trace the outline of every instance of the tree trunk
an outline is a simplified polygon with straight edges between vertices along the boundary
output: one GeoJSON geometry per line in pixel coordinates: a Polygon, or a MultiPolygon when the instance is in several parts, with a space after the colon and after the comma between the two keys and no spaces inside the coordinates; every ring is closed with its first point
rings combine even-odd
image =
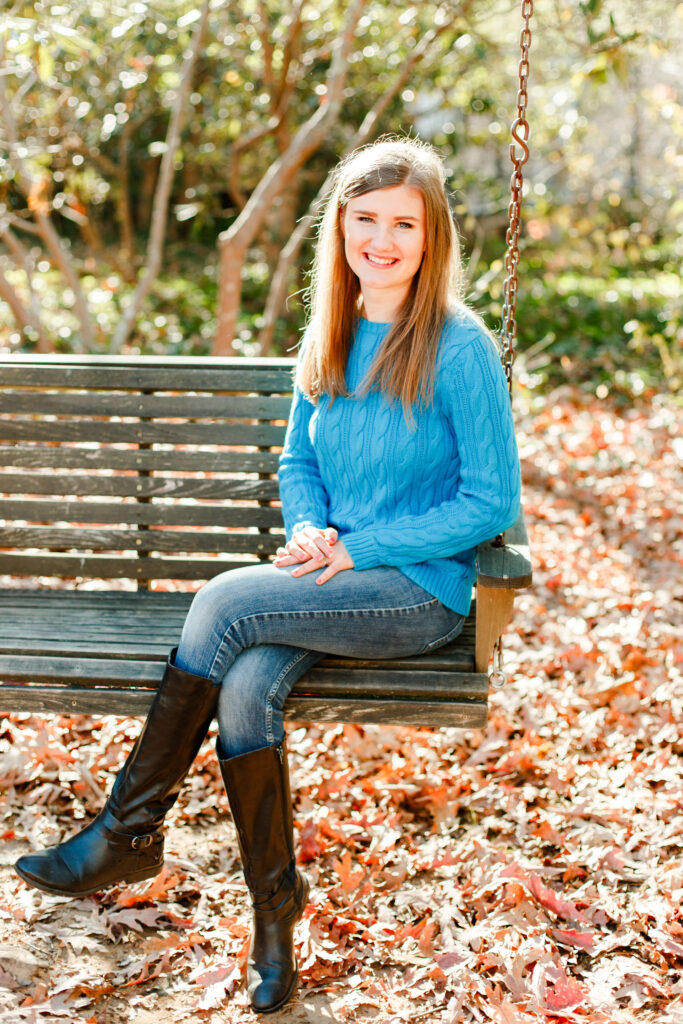
{"type": "Polygon", "coordinates": [[[300,181],[298,176],[287,189],[280,193],[273,203],[266,223],[262,231],[264,256],[271,275],[278,264],[281,252],[297,223],[297,215],[300,193],[300,181]]]}
{"type": "Polygon", "coordinates": [[[220,256],[219,291],[221,298],[216,336],[230,338],[230,345],[226,351],[218,350],[215,344],[212,351],[214,355],[234,354],[233,343],[236,333],[241,300],[242,278],[242,270],[248,247],[239,243],[238,239],[226,239],[221,243],[220,256]]]}
{"type": "MultiPolygon", "coordinates": [[[[264,324],[259,336],[259,343],[262,354],[266,355],[272,346],[277,320],[285,305],[290,277],[290,269],[300,252],[306,236],[313,233],[315,220],[321,206],[320,192],[305,216],[298,222],[281,252],[279,260],[271,279],[271,284],[264,313],[264,324]]],[[[329,175],[324,185],[329,187],[329,175]]]]}
{"type": "Polygon", "coordinates": [[[368,0],[352,0],[348,10],[343,32],[335,41],[332,61],[326,80],[325,102],[321,103],[313,115],[297,129],[290,146],[268,169],[252,193],[244,208],[229,229],[220,235],[220,281],[226,283],[227,290],[219,289],[219,311],[217,331],[212,350],[213,355],[232,355],[241,293],[241,268],[249,246],[262,226],[276,197],[290,185],[300,167],[322,143],[330,127],[338,115],[348,72],[348,61],[353,43],[356,25],[368,0]],[[236,300],[234,292],[236,281],[240,291],[236,300]],[[239,258],[239,274],[234,262],[235,258],[239,258]]]}

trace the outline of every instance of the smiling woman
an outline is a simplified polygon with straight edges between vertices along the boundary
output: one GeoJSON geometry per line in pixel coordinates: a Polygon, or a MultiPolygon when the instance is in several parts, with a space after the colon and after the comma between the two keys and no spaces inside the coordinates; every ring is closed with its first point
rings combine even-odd
{"type": "MultiPolygon", "coordinates": [[[[336,184],[322,219],[313,271],[310,320],[298,379],[304,391],[313,398],[324,392],[333,396],[346,394],[346,361],[358,314],[370,322],[391,325],[372,365],[372,379],[387,393],[399,397],[406,413],[417,399],[428,400],[433,386],[433,373],[439,339],[450,310],[463,310],[463,283],[458,240],[444,187],[445,169],[435,149],[414,139],[383,140],[351,154],[337,169],[336,184]]],[[[482,322],[469,310],[469,319],[486,336],[482,322]]]]}
{"type": "Polygon", "coordinates": [[[411,283],[420,266],[425,248],[425,206],[422,193],[416,188],[403,184],[387,189],[379,189],[350,201],[344,209],[340,224],[345,243],[345,254],[349,266],[359,279],[363,300],[363,315],[371,322],[390,322],[408,295],[411,283]]]}
{"type": "Polygon", "coordinates": [[[138,741],[97,819],[62,845],[20,858],[16,870],[28,884],[57,895],[83,896],[118,881],[149,878],[163,867],[163,824],[216,709],[220,728],[218,752],[255,914],[247,980],[252,1006],[261,1013],[278,1010],[293,994],[298,980],[292,933],[308,902],[309,882],[296,863],[283,711],[294,683],[327,653],[359,659],[405,658],[441,648],[460,634],[471,603],[477,545],[514,524],[519,511],[520,475],[506,382],[494,343],[460,296],[458,243],[444,187],[444,167],[433,149],[411,140],[379,143],[355,154],[341,166],[322,223],[313,276],[312,305],[278,474],[286,538],[273,564],[253,565],[219,574],[197,592],[138,741]]]}

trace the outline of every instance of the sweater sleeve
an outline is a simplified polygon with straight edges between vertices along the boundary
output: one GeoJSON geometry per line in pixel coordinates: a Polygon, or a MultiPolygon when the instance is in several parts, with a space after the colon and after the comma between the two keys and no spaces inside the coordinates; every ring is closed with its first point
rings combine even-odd
{"type": "Polygon", "coordinates": [[[456,342],[447,345],[440,361],[435,389],[444,413],[450,420],[456,439],[460,462],[459,484],[454,496],[421,514],[405,515],[387,523],[374,524],[342,536],[357,570],[383,565],[402,566],[452,556],[472,548],[513,525],[518,516],[520,500],[520,470],[509,398],[504,375],[495,348],[488,337],[476,327],[468,327],[456,342]]]}
{"type": "Polygon", "coordinates": [[[309,423],[315,407],[295,385],[289,420],[283,450],[280,457],[278,474],[279,488],[286,534],[288,540],[293,533],[307,525],[311,525],[324,529],[327,525],[328,497],[320,475],[317,457],[309,436],[309,423]]]}

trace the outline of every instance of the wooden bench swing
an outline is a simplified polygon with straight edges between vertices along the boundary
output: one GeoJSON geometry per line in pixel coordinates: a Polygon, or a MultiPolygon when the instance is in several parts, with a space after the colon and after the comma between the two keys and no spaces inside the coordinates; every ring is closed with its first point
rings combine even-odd
{"type": "MultiPolygon", "coordinates": [[[[0,712],[146,714],[170,648],[177,643],[195,585],[229,568],[269,559],[283,539],[275,473],[289,408],[293,359],[12,355],[0,360],[0,571],[11,583],[0,591],[0,712]],[[156,581],[183,581],[186,589],[162,589],[156,589],[156,581]]],[[[506,535],[479,546],[476,600],[463,632],[455,642],[424,656],[376,661],[326,657],[297,683],[284,709],[289,720],[479,727],[486,723],[490,659],[511,616],[514,591],[531,583],[531,565],[522,517],[506,535]]],[[[503,318],[503,361],[509,382],[513,358],[522,167],[528,156],[523,31],[517,118],[512,131],[522,156],[511,146],[513,173],[503,318]]]]}

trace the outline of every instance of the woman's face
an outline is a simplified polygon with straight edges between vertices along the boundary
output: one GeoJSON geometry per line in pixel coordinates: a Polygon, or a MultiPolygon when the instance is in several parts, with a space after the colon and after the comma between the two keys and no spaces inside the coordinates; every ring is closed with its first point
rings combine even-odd
{"type": "Polygon", "coordinates": [[[395,299],[397,308],[408,293],[412,279],[420,266],[426,242],[425,205],[421,191],[411,186],[403,184],[393,187],[375,190],[350,200],[344,208],[340,222],[345,244],[345,255],[350,267],[359,279],[364,299],[375,296],[384,300],[395,299]]]}

